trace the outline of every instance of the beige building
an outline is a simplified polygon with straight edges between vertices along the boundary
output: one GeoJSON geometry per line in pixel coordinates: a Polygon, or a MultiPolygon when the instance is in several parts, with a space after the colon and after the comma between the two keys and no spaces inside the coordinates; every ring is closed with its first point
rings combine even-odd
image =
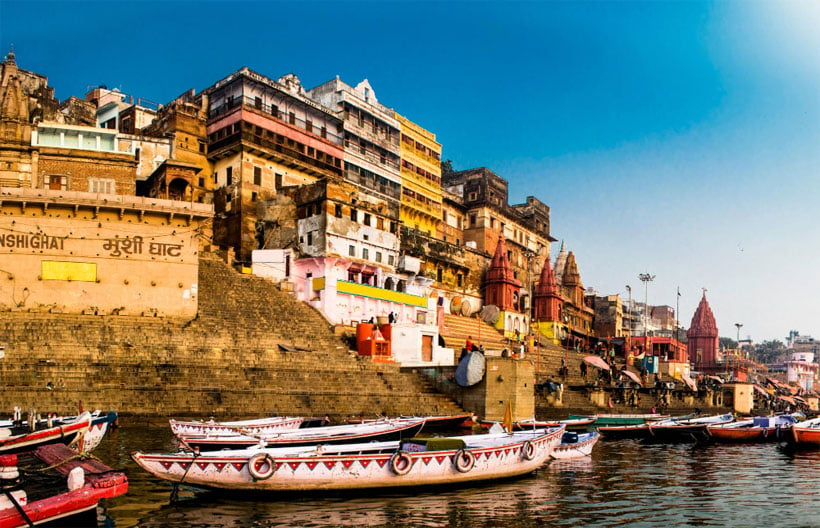
{"type": "Polygon", "coordinates": [[[213,213],[211,205],[120,195],[100,195],[96,193],[17,188],[0,188],[0,309],[7,310],[105,314],[154,315],[193,317],[197,311],[199,239],[207,235],[213,213]]]}

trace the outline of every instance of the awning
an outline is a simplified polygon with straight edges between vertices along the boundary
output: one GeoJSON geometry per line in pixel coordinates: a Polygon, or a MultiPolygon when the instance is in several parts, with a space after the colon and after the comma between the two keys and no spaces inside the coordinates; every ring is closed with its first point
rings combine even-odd
{"type": "Polygon", "coordinates": [[[778,398],[792,405],[796,405],[796,401],[791,397],[787,396],[778,395],[778,398]]]}
{"type": "Polygon", "coordinates": [[[610,365],[604,360],[598,356],[591,355],[583,357],[583,361],[591,365],[604,370],[610,370],[610,365]]]}
{"type": "Polygon", "coordinates": [[[689,377],[686,373],[681,373],[681,378],[687,385],[691,390],[696,392],[697,391],[697,387],[696,382],[689,377]]]}
{"type": "Polygon", "coordinates": [[[797,401],[804,404],[807,404],[806,400],[798,396],[793,396],[792,398],[797,401]]]}
{"type": "Polygon", "coordinates": [[[622,370],[621,372],[630,378],[635,382],[642,386],[642,384],[641,380],[638,375],[628,370],[622,370]]]}
{"type": "Polygon", "coordinates": [[[723,383],[723,381],[720,377],[712,375],[708,375],[710,376],[706,376],[709,378],[720,383],[723,383]]]}

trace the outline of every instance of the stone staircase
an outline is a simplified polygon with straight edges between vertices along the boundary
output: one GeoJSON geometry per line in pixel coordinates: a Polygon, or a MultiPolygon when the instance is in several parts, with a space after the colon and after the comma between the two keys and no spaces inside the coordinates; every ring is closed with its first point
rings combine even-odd
{"type": "Polygon", "coordinates": [[[349,417],[408,414],[453,414],[463,412],[451,399],[434,391],[428,382],[394,364],[377,363],[351,352],[320,314],[264,279],[238,274],[215,257],[205,253],[200,260],[199,313],[193,321],[158,317],[74,315],[20,312],[0,313],[0,342],[5,344],[5,358],[0,361],[0,413],[10,413],[14,405],[46,412],[71,413],[81,400],[86,408],[114,409],[124,416],[256,417],[269,414],[327,416],[337,422],[349,417]]]}
{"type": "Polygon", "coordinates": [[[472,337],[472,342],[478,345],[483,345],[487,353],[497,353],[511,346],[507,339],[495,328],[478,317],[467,317],[445,313],[445,322],[443,336],[448,347],[453,348],[456,352],[456,358],[464,346],[468,337],[472,337]]]}

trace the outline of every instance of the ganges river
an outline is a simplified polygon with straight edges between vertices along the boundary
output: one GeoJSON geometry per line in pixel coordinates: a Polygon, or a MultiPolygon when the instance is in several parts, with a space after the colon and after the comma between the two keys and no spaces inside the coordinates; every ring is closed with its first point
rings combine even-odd
{"type": "Polygon", "coordinates": [[[820,527],[820,450],[793,452],[776,444],[697,446],[693,444],[646,445],[635,440],[599,441],[591,458],[549,463],[535,474],[511,481],[466,488],[377,493],[363,492],[351,495],[293,497],[278,498],[274,495],[245,497],[214,492],[198,492],[182,487],[178,502],[170,502],[172,484],[151,478],[129,459],[130,451],[167,452],[175,449],[167,422],[141,425],[125,423],[107,437],[93,453],[107,464],[127,471],[130,491],[125,496],[104,501],[98,511],[99,527],[183,528],[274,527],[419,527],[506,528],[603,526],[816,527],[820,527]]]}

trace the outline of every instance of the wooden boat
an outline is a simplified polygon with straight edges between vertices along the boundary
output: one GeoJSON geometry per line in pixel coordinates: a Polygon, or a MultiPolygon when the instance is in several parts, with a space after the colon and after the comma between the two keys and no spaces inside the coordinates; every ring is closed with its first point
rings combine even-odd
{"type": "Polygon", "coordinates": [[[158,478],[198,487],[240,490],[279,491],[344,490],[416,486],[450,485],[507,478],[527,474],[542,466],[548,459],[552,450],[559,444],[564,427],[529,431],[474,435],[373,443],[274,448],[251,448],[242,450],[201,453],[146,454],[139,452],[132,453],[132,459],[143,469],[158,478]]]}
{"type": "MultiPolygon", "coordinates": [[[[421,416],[407,416],[403,415],[398,417],[399,420],[409,420],[422,419],[425,421],[424,430],[429,431],[433,430],[440,431],[452,431],[452,430],[471,426],[475,417],[472,413],[463,413],[465,414],[447,415],[421,416]]],[[[380,418],[376,419],[351,419],[346,422],[350,424],[379,422],[385,418],[380,418]]]]}
{"type": "MultiPolygon", "coordinates": [[[[78,439],[70,438],[68,443],[75,442],[76,447],[83,452],[89,452],[96,448],[103,439],[109,429],[113,427],[119,417],[115,411],[102,411],[96,410],[90,414],[92,420],[87,430],[78,439]]],[[[36,421],[36,432],[40,433],[44,430],[55,428],[61,426],[67,426],[71,427],[81,418],[77,416],[52,416],[36,421]]],[[[28,421],[22,420],[9,420],[0,422],[0,435],[4,434],[3,429],[11,430],[12,434],[18,432],[25,434],[32,432],[28,426],[28,421]]],[[[57,438],[53,435],[45,435],[49,440],[57,438]]],[[[30,449],[34,446],[42,444],[31,444],[24,449],[30,449]]],[[[0,438],[0,443],[4,442],[0,438]]],[[[4,451],[0,447],[0,452],[4,451]]]]}
{"type": "Polygon", "coordinates": [[[272,433],[277,431],[299,429],[304,421],[304,417],[287,417],[276,416],[264,418],[236,421],[224,421],[220,422],[212,420],[204,421],[191,421],[169,420],[172,433],[176,436],[185,435],[223,435],[230,436],[238,434],[250,434],[255,435],[272,433]]]}
{"type": "MultiPolygon", "coordinates": [[[[536,428],[543,428],[556,427],[564,425],[567,430],[585,430],[594,423],[594,418],[577,418],[575,419],[553,420],[538,420],[528,419],[516,421],[512,424],[513,430],[524,430],[536,428]]],[[[485,420],[480,420],[479,425],[484,429],[488,429],[495,424],[502,422],[485,420]]]]}
{"type": "Polygon", "coordinates": [[[649,436],[649,427],[647,423],[638,423],[640,424],[622,425],[611,425],[599,426],[595,429],[606,439],[641,439],[649,436]]]}
{"type": "Polygon", "coordinates": [[[18,426],[0,429],[0,454],[17,453],[24,451],[29,451],[40,446],[55,443],[60,443],[66,445],[74,445],[88,431],[92,421],[91,414],[87,411],[72,419],[65,419],[43,425],[39,422],[35,423],[34,430],[29,427],[18,426]]]}
{"type": "Polygon", "coordinates": [[[820,417],[815,418],[794,424],[791,428],[793,442],[798,446],[815,447],[820,447],[820,417]]]}
{"type": "Polygon", "coordinates": [[[596,426],[605,425],[603,426],[614,425],[631,425],[667,419],[671,416],[648,413],[646,414],[607,414],[585,415],[569,415],[569,419],[588,418],[593,418],[596,426]]]}
{"type": "Polygon", "coordinates": [[[743,420],[720,424],[711,424],[707,426],[707,432],[713,441],[725,443],[748,442],[774,442],[787,439],[787,435],[791,436],[790,428],[798,421],[792,414],[765,416],[755,417],[743,420]]]}
{"type": "Polygon", "coordinates": [[[716,415],[688,418],[690,417],[668,419],[656,422],[648,423],[649,435],[645,438],[650,441],[659,442],[694,441],[708,438],[707,426],[732,422],[734,418],[733,414],[728,413],[721,415],[716,415]]]}
{"type": "Polygon", "coordinates": [[[565,432],[562,436],[560,444],[554,448],[550,455],[554,459],[568,459],[581,457],[590,455],[595,444],[597,443],[601,436],[598,432],[593,431],[588,433],[565,432]]]}
{"type": "Polygon", "coordinates": [[[26,527],[59,520],[61,525],[70,526],[88,525],[89,519],[73,522],[86,511],[91,517],[90,522],[96,525],[96,506],[101,499],[117,497],[127,492],[128,482],[124,473],[116,471],[98,460],[91,458],[77,458],[77,452],[62,444],[52,444],[39,447],[32,451],[0,456],[0,477],[5,492],[0,497],[0,528],[26,527]],[[18,465],[37,471],[36,479],[29,479],[18,470],[18,465]]]}
{"type": "Polygon", "coordinates": [[[351,424],[278,431],[272,433],[255,435],[243,434],[228,435],[220,433],[213,435],[178,435],[180,443],[190,448],[205,451],[224,449],[241,449],[259,444],[270,447],[281,446],[299,446],[321,444],[355,443],[366,441],[376,441],[395,440],[412,437],[420,432],[425,423],[423,418],[404,420],[400,419],[384,420],[359,424],[351,424]]]}

